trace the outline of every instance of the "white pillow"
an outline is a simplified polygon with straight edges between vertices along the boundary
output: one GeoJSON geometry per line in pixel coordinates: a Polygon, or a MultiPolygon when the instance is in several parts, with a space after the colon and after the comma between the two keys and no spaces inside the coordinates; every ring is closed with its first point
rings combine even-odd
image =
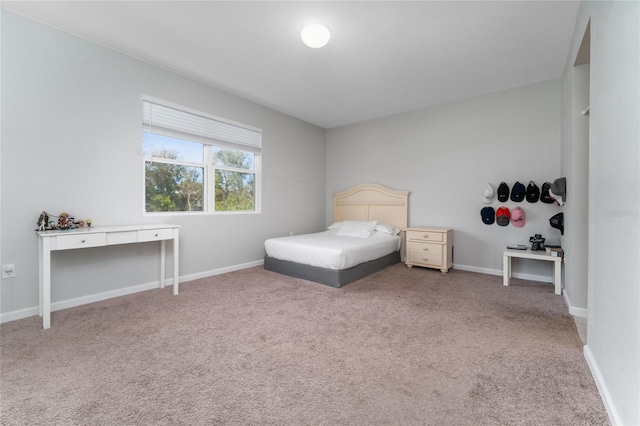
{"type": "Polygon", "coordinates": [[[393,226],[381,223],[377,223],[375,229],[376,231],[386,233],[392,235],[398,235],[400,231],[401,230],[393,226]]]}
{"type": "Polygon", "coordinates": [[[336,222],[332,224],[326,229],[336,229],[340,228],[343,224],[343,222],[336,222]]]}
{"type": "Polygon", "coordinates": [[[375,230],[377,222],[375,221],[344,221],[338,229],[336,235],[341,236],[348,236],[362,238],[367,238],[371,236],[375,230]]]}

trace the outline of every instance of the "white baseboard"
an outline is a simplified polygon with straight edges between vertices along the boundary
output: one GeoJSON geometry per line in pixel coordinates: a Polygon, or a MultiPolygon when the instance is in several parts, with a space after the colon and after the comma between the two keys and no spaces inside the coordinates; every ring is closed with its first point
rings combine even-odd
{"type": "Polygon", "coordinates": [[[492,275],[502,276],[502,270],[498,270],[471,266],[457,264],[453,264],[453,269],[479,273],[485,274],[492,275]]]}
{"type": "Polygon", "coordinates": [[[188,275],[179,277],[181,283],[207,277],[235,271],[240,270],[262,265],[264,264],[264,260],[255,261],[216,269],[188,275]]]}
{"type": "Polygon", "coordinates": [[[571,301],[570,296],[566,289],[563,289],[563,297],[568,308],[569,312],[572,316],[584,318],[585,318],[586,320],[588,311],[586,308],[582,308],[574,306],[571,301]]]}
{"type": "MultiPolygon", "coordinates": [[[[502,269],[498,270],[464,265],[454,264],[454,269],[480,273],[499,276],[503,275],[502,269]]],[[[514,278],[540,282],[553,283],[553,277],[522,273],[513,273],[512,276],[514,278]]]]}
{"type": "Polygon", "coordinates": [[[37,306],[36,307],[32,307],[4,313],[0,314],[0,323],[4,323],[32,316],[39,315],[39,310],[37,306]]]}
{"type": "Polygon", "coordinates": [[[616,409],[603,377],[595,359],[588,345],[584,345],[583,353],[591,372],[600,395],[612,425],[623,425],[622,421],[616,409]]]}
{"type": "MultiPolygon", "coordinates": [[[[109,299],[161,287],[159,281],[152,282],[109,291],[80,297],[51,303],[51,312],[109,299]]],[[[212,270],[180,277],[178,282],[182,283],[219,274],[245,269],[264,264],[263,260],[251,262],[212,270]]],[[[0,323],[4,323],[32,316],[39,315],[39,306],[32,307],[8,312],[0,314],[0,323]]],[[[165,280],[165,285],[169,286],[173,285],[173,278],[169,278],[165,280]]]]}

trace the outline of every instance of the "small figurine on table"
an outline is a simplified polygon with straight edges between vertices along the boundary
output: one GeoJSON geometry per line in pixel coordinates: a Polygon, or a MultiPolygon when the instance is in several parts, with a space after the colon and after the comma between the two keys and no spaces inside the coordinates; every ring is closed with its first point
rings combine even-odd
{"type": "Polygon", "coordinates": [[[40,215],[38,220],[37,223],[38,227],[37,230],[39,231],[45,231],[49,223],[49,217],[47,213],[43,211],[40,215]]]}
{"type": "Polygon", "coordinates": [[[58,221],[57,225],[58,229],[66,229],[70,228],[69,214],[65,212],[62,212],[58,217],[58,221]]]}

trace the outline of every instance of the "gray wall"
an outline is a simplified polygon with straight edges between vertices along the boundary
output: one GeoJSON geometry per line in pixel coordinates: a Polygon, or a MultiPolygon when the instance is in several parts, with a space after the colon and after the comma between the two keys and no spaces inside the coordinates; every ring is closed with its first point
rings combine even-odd
{"type": "MultiPolygon", "coordinates": [[[[638,119],[640,115],[640,2],[585,2],[581,8],[563,77],[564,97],[567,104],[577,98],[570,88],[579,86],[580,71],[572,67],[587,23],[591,20],[590,96],[588,186],[588,339],[585,354],[613,423],[628,425],[640,425],[640,244],[640,125],[638,119]]],[[[579,125],[573,109],[563,107],[563,127],[577,129],[579,125]]],[[[563,133],[563,145],[576,152],[572,144],[580,143],[580,136],[563,133]]],[[[569,204],[573,197],[569,193],[569,204]]]]}
{"type": "MultiPolygon", "coordinates": [[[[181,225],[180,275],[187,279],[262,260],[263,241],[269,237],[321,230],[325,220],[325,130],[215,89],[4,10],[2,16],[2,226],[1,230],[2,264],[15,263],[18,277],[1,281],[1,309],[2,314],[24,310],[28,315],[38,304],[38,268],[37,239],[34,231],[37,217],[43,209],[55,215],[65,210],[79,218],[91,217],[95,226],[146,223],[173,223],[181,225]],[[141,152],[141,98],[144,94],[263,129],[263,195],[262,214],[143,216],[143,166],[141,152]]],[[[54,253],[52,301],[56,302],[158,281],[159,244],[150,243],[54,253]]]]}
{"type": "Polygon", "coordinates": [[[587,317],[588,214],[589,186],[589,115],[581,114],[590,104],[589,94],[590,64],[585,64],[574,67],[572,62],[563,80],[562,89],[563,96],[562,145],[562,155],[561,174],[567,177],[567,193],[570,200],[562,207],[565,217],[565,232],[561,240],[565,250],[564,281],[565,288],[564,296],[570,306],[579,306],[583,317],[587,317]]]}
{"type": "MultiPolygon", "coordinates": [[[[328,130],[327,135],[327,221],[331,220],[330,194],[358,183],[370,181],[396,189],[409,190],[409,226],[445,226],[454,228],[454,268],[498,274],[502,272],[502,253],[508,244],[529,244],[529,237],[539,232],[550,242],[559,243],[560,233],[549,226],[548,219],[561,210],[556,204],[500,202],[496,200],[490,205],[496,209],[503,204],[511,209],[519,204],[526,213],[526,226],[521,228],[482,224],[480,210],[485,206],[480,197],[487,182],[496,188],[502,180],[511,186],[518,180],[526,186],[531,179],[539,186],[560,177],[560,118],[561,102],[560,79],[555,79],[433,107],[328,130]]],[[[516,275],[543,280],[551,280],[551,262],[513,261],[516,275]]]]}

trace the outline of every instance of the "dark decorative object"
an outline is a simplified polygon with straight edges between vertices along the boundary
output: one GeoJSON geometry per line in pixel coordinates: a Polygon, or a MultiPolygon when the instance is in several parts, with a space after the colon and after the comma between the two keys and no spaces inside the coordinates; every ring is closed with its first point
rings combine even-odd
{"type": "Polygon", "coordinates": [[[546,239],[542,237],[541,234],[535,234],[534,236],[530,237],[530,240],[528,240],[532,243],[531,250],[534,251],[545,251],[544,243],[546,239]]]}

